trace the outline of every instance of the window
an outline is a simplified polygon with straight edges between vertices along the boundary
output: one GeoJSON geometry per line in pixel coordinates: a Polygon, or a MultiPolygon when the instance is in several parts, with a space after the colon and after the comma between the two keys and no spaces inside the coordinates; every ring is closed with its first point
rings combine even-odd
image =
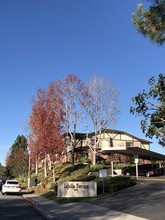
{"type": "Polygon", "coordinates": [[[133,142],[131,141],[126,141],[126,146],[129,147],[133,146],[133,142]]]}

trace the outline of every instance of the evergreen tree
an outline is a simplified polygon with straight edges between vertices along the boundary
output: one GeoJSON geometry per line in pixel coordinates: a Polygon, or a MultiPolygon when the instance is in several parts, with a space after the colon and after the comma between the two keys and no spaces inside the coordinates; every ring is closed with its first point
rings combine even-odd
{"type": "Polygon", "coordinates": [[[148,9],[144,10],[143,9],[143,5],[141,4],[139,4],[137,8],[137,12],[132,14],[133,23],[134,23],[138,32],[142,34],[146,37],[148,37],[151,41],[155,42],[160,45],[162,45],[165,41],[165,0],[154,0],[152,1],[150,0],[152,3],[150,7],[148,9]]]}
{"type": "Polygon", "coordinates": [[[11,178],[18,177],[22,175],[26,175],[28,171],[28,155],[27,146],[27,142],[26,138],[22,135],[21,137],[19,134],[10,149],[10,152],[6,160],[6,172],[7,176],[11,178]]]}

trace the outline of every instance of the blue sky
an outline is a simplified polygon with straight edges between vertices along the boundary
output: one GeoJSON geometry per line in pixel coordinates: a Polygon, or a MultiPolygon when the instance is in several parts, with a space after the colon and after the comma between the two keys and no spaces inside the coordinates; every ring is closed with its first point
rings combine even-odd
{"type": "MultiPolygon", "coordinates": [[[[140,129],[140,118],[130,115],[129,110],[131,103],[131,98],[144,89],[148,88],[147,80],[152,76],[156,76],[165,69],[164,54],[164,46],[160,47],[154,44],[139,34],[138,34],[131,21],[131,14],[135,9],[140,0],[127,0],[123,1],[115,0],[0,0],[0,98],[1,102],[0,119],[0,162],[4,165],[6,155],[10,147],[14,142],[18,135],[26,135],[25,129],[27,121],[31,111],[31,100],[39,87],[47,87],[49,83],[58,79],[63,78],[72,73],[76,75],[86,83],[90,75],[108,76],[118,88],[120,92],[120,99],[121,113],[117,124],[116,129],[128,132],[140,138],[147,139],[140,129]]],[[[157,145],[157,141],[153,138],[153,144],[151,144],[151,150],[164,153],[163,147],[157,145]]]]}

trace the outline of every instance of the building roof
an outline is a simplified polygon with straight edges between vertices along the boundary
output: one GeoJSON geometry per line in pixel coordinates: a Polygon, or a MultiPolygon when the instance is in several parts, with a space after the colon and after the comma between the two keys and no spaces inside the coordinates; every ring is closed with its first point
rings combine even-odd
{"type": "Polygon", "coordinates": [[[123,134],[133,138],[134,139],[136,139],[140,141],[140,142],[147,143],[151,143],[153,142],[143,139],[139,138],[133,135],[123,131],[111,129],[103,129],[102,132],[111,133],[117,134],[115,133],[119,134],[123,134]]]}
{"type": "MultiPolygon", "coordinates": [[[[139,138],[133,135],[123,131],[111,129],[103,129],[102,128],[101,133],[105,133],[103,132],[108,133],[119,134],[123,134],[128,136],[134,139],[136,139],[143,143],[147,143],[149,144],[153,142],[143,139],[139,138]]],[[[82,138],[86,137],[86,134],[84,133],[76,133],[76,137],[82,137],[82,138]]],[[[88,133],[89,138],[90,137],[95,135],[95,132],[90,132],[92,133],[88,133]]],[[[96,132],[99,133],[99,131],[96,132]]]]}
{"type": "Polygon", "coordinates": [[[165,155],[157,153],[152,151],[137,147],[115,147],[111,148],[107,147],[109,148],[103,148],[99,151],[106,154],[111,154],[115,153],[122,154],[126,155],[131,156],[137,155],[138,157],[138,158],[142,159],[151,160],[156,160],[154,161],[158,160],[165,161],[165,155]]]}
{"type": "MultiPolygon", "coordinates": [[[[110,129],[103,129],[102,128],[101,133],[105,133],[103,132],[107,133],[118,134],[121,134],[126,135],[134,139],[136,139],[142,143],[144,143],[149,144],[153,142],[143,139],[142,139],[126,132],[118,130],[110,129]]],[[[87,137],[87,134],[85,133],[80,133],[76,132],[75,137],[81,139],[83,139],[87,137]]],[[[94,136],[95,134],[95,132],[90,132],[92,133],[88,133],[88,137],[94,136]]],[[[64,135],[64,137],[68,135],[69,137],[70,135],[71,134],[67,133],[62,134],[64,135]]],[[[96,132],[99,133],[99,131],[96,132]]],[[[72,133],[73,135],[73,132],[72,133]]]]}

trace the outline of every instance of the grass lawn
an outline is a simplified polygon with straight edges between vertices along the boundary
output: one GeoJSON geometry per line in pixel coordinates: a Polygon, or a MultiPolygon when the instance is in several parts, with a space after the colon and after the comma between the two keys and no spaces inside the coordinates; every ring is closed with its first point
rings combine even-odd
{"type": "MultiPolygon", "coordinates": [[[[68,164],[62,165],[56,165],[56,170],[55,174],[56,178],[56,182],[52,182],[52,171],[50,171],[47,178],[43,178],[43,169],[39,170],[38,176],[33,176],[36,174],[31,174],[31,176],[37,178],[38,182],[37,186],[29,188],[28,191],[32,191],[36,194],[42,196],[46,198],[54,201],[58,203],[64,203],[85,202],[89,202],[95,199],[100,197],[122,189],[130,187],[136,184],[135,180],[129,177],[121,176],[116,176],[112,177],[108,175],[104,180],[104,194],[103,191],[103,183],[102,178],[99,177],[99,170],[102,169],[106,169],[106,166],[102,167],[101,165],[93,167],[89,167],[83,164],[78,164],[73,171],[71,164],[66,163],[68,164]],[[63,182],[74,181],[93,181],[97,182],[97,196],[93,197],[81,197],[67,198],[57,197],[57,188],[58,182],[63,182]],[[92,176],[87,174],[92,173],[92,176]]],[[[107,169],[109,169],[109,166],[107,166],[107,169]]]]}

